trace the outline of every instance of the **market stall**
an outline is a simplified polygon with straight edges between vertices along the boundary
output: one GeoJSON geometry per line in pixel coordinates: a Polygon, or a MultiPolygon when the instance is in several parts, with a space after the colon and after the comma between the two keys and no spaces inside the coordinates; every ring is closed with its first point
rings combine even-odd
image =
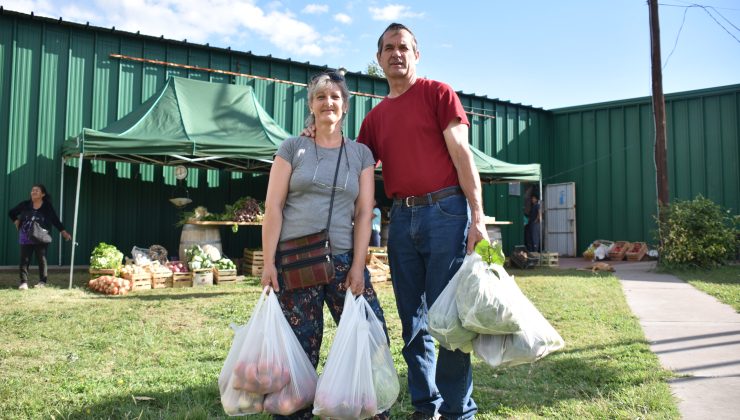
{"type": "MultiPolygon", "coordinates": [[[[77,136],[66,141],[62,150],[62,179],[64,175],[63,166],[73,159],[91,159],[108,161],[248,172],[267,172],[280,143],[291,135],[275,122],[259,104],[251,87],[247,86],[205,82],[171,76],[160,90],[142,105],[124,117],[101,130],[85,129],[77,136]]],[[[477,167],[483,183],[528,182],[539,182],[541,191],[540,164],[517,165],[498,160],[471,146],[477,167]]],[[[73,244],[77,239],[77,227],[82,169],[82,162],[76,162],[77,172],[73,225],[73,244]]],[[[73,246],[70,261],[70,289],[74,266],[75,250],[73,246]]],[[[211,232],[220,225],[232,225],[234,222],[220,222],[210,228],[211,232]]]]}

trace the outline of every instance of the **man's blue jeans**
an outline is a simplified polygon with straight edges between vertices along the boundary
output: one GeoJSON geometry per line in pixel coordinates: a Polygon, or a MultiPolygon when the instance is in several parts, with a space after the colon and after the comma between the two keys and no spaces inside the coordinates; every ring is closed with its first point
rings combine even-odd
{"type": "Polygon", "coordinates": [[[405,345],[402,352],[408,366],[408,381],[412,404],[416,410],[429,414],[437,412],[449,419],[470,419],[477,411],[477,406],[471,397],[473,385],[470,355],[459,351],[451,351],[439,347],[439,364],[435,358],[435,344],[428,331],[427,312],[461,264],[465,254],[467,228],[469,224],[469,209],[464,195],[453,195],[430,205],[407,207],[395,202],[391,210],[388,243],[389,260],[397,306],[402,325],[402,332],[405,345]]]}

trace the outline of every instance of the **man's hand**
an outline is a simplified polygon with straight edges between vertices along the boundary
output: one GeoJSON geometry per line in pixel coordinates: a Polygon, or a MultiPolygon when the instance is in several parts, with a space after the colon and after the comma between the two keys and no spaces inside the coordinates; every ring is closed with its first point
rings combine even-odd
{"type": "Polygon", "coordinates": [[[72,239],[71,235],[65,230],[66,231],[62,231],[61,234],[62,235],[64,239],[68,241],[72,239]]]}
{"type": "Polygon", "coordinates": [[[20,224],[20,220],[16,219],[15,221],[14,219],[14,223],[17,230],[19,229],[20,224]]]}
{"type": "Polygon", "coordinates": [[[312,125],[305,128],[304,129],[300,134],[301,136],[315,138],[315,125],[312,125]]]}
{"type": "Polygon", "coordinates": [[[482,220],[477,223],[471,224],[468,231],[467,240],[467,255],[474,253],[475,246],[477,243],[484,239],[490,242],[487,231],[485,225],[482,220]]]}

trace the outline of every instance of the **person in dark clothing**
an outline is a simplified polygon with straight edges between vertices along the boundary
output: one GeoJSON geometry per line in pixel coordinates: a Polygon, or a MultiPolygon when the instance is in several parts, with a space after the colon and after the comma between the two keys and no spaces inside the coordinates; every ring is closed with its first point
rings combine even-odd
{"type": "Polygon", "coordinates": [[[22,202],[9,211],[8,215],[15,225],[19,233],[20,255],[20,290],[28,290],[28,272],[32,254],[35,253],[39,266],[39,283],[34,287],[45,287],[48,277],[46,255],[49,243],[39,243],[30,236],[34,221],[49,232],[52,225],[57,228],[66,240],[70,240],[71,236],[65,229],[54,209],[49,196],[44,185],[40,184],[34,184],[31,190],[31,199],[22,202]]]}
{"type": "Polygon", "coordinates": [[[532,194],[531,199],[531,205],[528,216],[528,222],[525,228],[525,233],[526,237],[525,242],[528,251],[533,252],[541,252],[541,238],[540,233],[541,211],[538,194],[532,194]]]}

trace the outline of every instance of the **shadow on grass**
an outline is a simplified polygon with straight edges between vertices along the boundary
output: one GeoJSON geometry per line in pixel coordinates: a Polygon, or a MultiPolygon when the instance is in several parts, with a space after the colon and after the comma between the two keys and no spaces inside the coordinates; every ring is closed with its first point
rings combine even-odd
{"type": "Polygon", "coordinates": [[[543,276],[550,277],[581,277],[585,278],[604,277],[612,277],[614,273],[608,272],[598,272],[593,273],[589,270],[563,269],[540,268],[530,269],[523,269],[507,268],[507,272],[516,278],[519,277],[539,277],[543,276]]]}
{"type": "MultiPolygon", "coordinates": [[[[623,353],[635,354],[644,350],[644,342],[625,342],[555,353],[534,364],[502,369],[491,368],[478,360],[474,366],[474,398],[479,407],[479,416],[492,416],[517,417],[516,413],[549,417],[555,413],[566,417],[570,414],[568,401],[580,401],[576,404],[592,404],[595,399],[604,398],[606,404],[622,404],[614,400],[614,395],[650,382],[659,383],[667,377],[645,371],[631,372],[627,367],[608,363],[604,359],[605,354],[596,352],[590,355],[576,355],[582,351],[612,348],[611,355],[623,353]]],[[[61,418],[80,419],[86,418],[153,419],[201,419],[228,418],[222,410],[216,376],[211,384],[168,392],[149,392],[144,389],[77,409],[60,412],[61,418]]],[[[402,391],[391,411],[391,419],[405,419],[412,410],[405,376],[398,375],[402,391]]],[[[252,415],[251,419],[270,419],[269,415],[252,415]]]]}

